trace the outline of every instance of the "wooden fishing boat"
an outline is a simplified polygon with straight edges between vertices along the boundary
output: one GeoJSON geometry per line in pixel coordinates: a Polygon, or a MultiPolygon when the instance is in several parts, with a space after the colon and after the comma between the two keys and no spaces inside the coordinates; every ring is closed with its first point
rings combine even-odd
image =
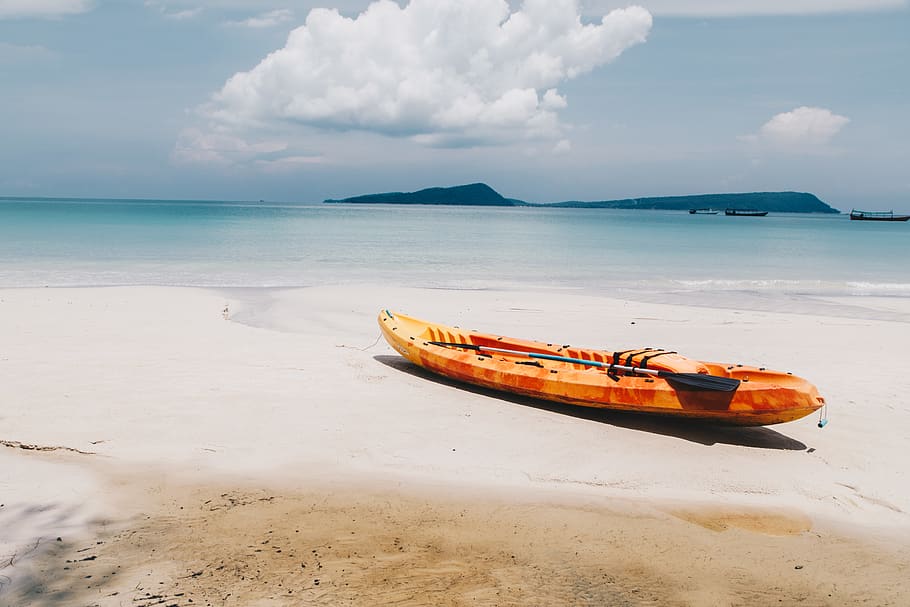
{"type": "Polygon", "coordinates": [[[719,213],[719,211],[715,209],[707,208],[689,208],[689,214],[696,214],[715,215],[719,213]]]}
{"type": "Polygon", "coordinates": [[[889,211],[878,211],[874,212],[866,211],[851,210],[850,215],[850,220],[881,221],[892,221],[905,222],[910,220],[910,215],[896,215],[893,210],[889,211]]]}
{"type": "Polygon", "coordinates": [[[724,210],[726,216],[743,216],[762,217],[767,215],[769,211],[763,211],[756,209],[740,209],[728,208],[724,210]]]}
{"type": "Polygon", "coordinates": [[[645,348],[617,352],[573,347],[486,334],[428,322],[385,310],[378,317],[382,334],[394,350],[416,365],[438,374],[461,382],[536,398],[582,406],[704,420],[720,423],[749,426],[768,425],[800,419],[820,409],[826,403],[814,385],[793,374],[749,366],[696,361],[665,350],[645,348]]]}

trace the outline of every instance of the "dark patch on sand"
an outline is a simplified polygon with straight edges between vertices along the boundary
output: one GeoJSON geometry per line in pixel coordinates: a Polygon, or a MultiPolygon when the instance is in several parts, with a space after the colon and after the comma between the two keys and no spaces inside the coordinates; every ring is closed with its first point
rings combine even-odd
{"type": "Polygon", "coordinates": [[[809,529],[809,520],[797,513],[692,509],[658,510],[588,502],[576,505],[477,499],[382,492],[324,491],[302,494],[251,489],[195,488],[147,489],[144,496],[157,495],[147,512],[82,543],[57,542],[6,595],[0,594],[0,605],[33,606],[84,605],[150,607],[338,605],[587,605],[610,606],[665,605],[803,605],[898,604],[908,589],[905,574],[910,560],[906,546],[890,551],[809,529]]]}

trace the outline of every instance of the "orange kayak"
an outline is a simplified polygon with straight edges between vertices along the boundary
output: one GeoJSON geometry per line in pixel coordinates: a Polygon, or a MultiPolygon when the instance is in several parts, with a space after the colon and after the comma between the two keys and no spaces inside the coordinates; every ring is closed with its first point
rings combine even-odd
{"type": "Polygon", "coordinates": [[[697,361],[672,352],[648,348],[619,351],[587,349],[481,333],[428,322],[385,310],[377,318],[383,335],[392,348],[413,363],[432,372],[462,382],[530,397],[582,406],[712,421],[718,423],[749,426],[771,425],[800,419],[824,407],[825,401],[813,384],[789,373],[749,366],[697,361]]]}

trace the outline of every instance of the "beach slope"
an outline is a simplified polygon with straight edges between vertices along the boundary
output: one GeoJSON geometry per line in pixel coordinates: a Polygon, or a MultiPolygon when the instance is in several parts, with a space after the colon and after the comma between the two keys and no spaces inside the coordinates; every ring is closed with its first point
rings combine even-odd
{"type": "Polygon", "coordinates": [[[0,290],[0,464],[0,605],[106,605],[485,604],[708,605],[731,604],[899,604],[908,588],[910,494],[902,461],[910,430],[906,397],[910,384],[900,369],[909,310],[905,299],[831,299],[765,309],[646,303],[556,291],[458,291],[359,285],[286,290],[135,287],[0,290]],[[398,356],[380,340],[374,315],[384,307],[485,331],[594,347],[659,346],[702,359],[732,360],[789,370],[814,382],[829,402],[830,425],[820,430],[814,418],[766,428],[721,428],[525,400],[457,385],[426,374],[398,356]]]}

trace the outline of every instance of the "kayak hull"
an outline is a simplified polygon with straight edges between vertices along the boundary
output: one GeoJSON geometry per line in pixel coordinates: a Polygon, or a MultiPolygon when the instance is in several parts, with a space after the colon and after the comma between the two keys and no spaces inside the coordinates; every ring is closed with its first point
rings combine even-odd
{"type": "Polygon", "coordinates": [[[524,396],[573,405],[748,426],[772,425],[800,419],[820,409],[825,402],[814,385],[792,374],[748,366],[696,361],[670,352],[648,349],[621,352],[618,357],[613,351],[576,348],[475,332],[424,321],[384,310],[377,320],[388,344],[409,361],[429,371],[460,382],[524,396]],[[663,378],[625,372],[608,372],[607,365],[614,363],[673,373],[696,373],[741,380],[734,392],[707,390],[677,390],[663,378]],[[434,345],[434,341],[527,352],[592,362],[586,364],[446,346],[434,345]]]}

